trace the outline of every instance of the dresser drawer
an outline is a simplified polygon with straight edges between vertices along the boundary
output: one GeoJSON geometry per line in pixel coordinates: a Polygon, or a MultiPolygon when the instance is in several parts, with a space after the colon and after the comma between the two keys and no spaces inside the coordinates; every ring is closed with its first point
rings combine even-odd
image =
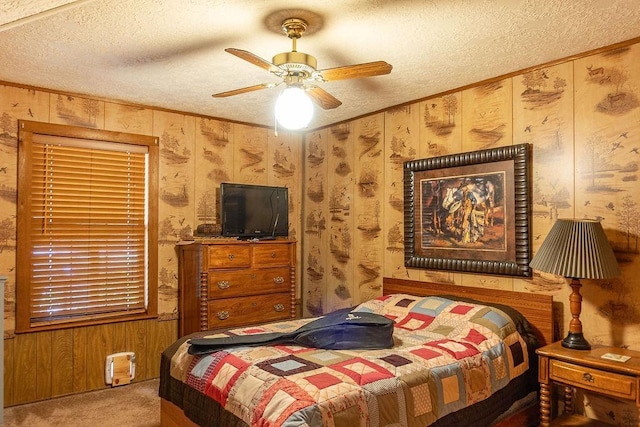
{"type": "Polygon", "coordinates": [[[285,244],[269,243],[267,244],[259,244],[253,247],[253,266],[286,266],[290,265],[290,244],[285,244]]]}
{"type": "Polygon", "coordinates": [[[275,294],[222,299],[208,302],[208,309],[209,329],[220,328],[232,328],[241,325],[253,324],[286,319],[290,318],[291,308],[291,296],[289,292],[275,294]]]}
{"type": "Polygon", "coordinates": [[[632,377],[573,364],[556,360],[550,360],[549,375],[551,379],[567,384],[617,397],[628,399],[635,400],[636,394],[635,377],[632,377]]]}
{"type": "Polygon", "coordinates": [[[216,245],[215,248],[208,247],[207,255],[208,267],[211,268],[230,268],[249,267],[251,264],[251,247],[246,245],[216,245]]]}
{"type": "Polygon", "coordinates": [[[261,294],[270,294],[280,292],[289,292],[291,284],[290,281],[290,270],[287,266],[278,268],[271,268],[240,270],[229,271],[223,270],[210,270],[208,273],[208,298],[212,299],[241,296],[261,294]]]}

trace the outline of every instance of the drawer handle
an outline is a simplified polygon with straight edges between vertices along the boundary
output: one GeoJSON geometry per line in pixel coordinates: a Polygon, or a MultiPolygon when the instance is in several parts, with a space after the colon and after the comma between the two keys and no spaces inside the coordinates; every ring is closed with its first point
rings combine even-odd
{"type": "Polygon", "coordinates": [[[218,281],[217,284],[218,288],[221,289],[227,289],[230,287],[230,283],[228,281],[224,280],[222,281],[218,281]]]}
{"type": "Polygon", "coordinates": [[[228,257],[229,260],[232,260],[236,257],[232,254],[229,254],[228,257]]]}
{"type": "Polygon", "coordinates": [[[284,311],[285,308],[283,304],[275,304],[273,307],[276,312],[280,312],[284,311]]]}
{"type": "Polygon", "coordinates": [[[229,312],[227,311],[219,311],[217,314],[218,319],[220,320],[224,320],[228,319],[229,315],[229,312]]]}
{"type": "Polygon", "coordinates": [[[585,381],[593,383],[594,381],[594,377],[589,373],[584,373],[582,379],[585,381]]]}
{"type": "Polygon", "coordinates": [[[284,278],[281,276],[277,276],[276,278],[275,276],[273,280],[275,284],[280,284],[284,283],[284,278]]]}
{"type": "Polygon", "coordinates": [[[276,257],[276,253],[274,252],[271,253],[271,258],[275,258],[276,257]]]}

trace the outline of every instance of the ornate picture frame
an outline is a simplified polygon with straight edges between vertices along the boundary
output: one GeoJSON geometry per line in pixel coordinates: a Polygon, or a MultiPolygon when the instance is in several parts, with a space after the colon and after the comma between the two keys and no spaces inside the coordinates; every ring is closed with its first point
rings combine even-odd
{"type": "Polygon", "coordinates": [[[529,264],[531,256],[530,229],[530,144],[516,145],[404,162],[404,221],[405,267],[530,277],[531,271],[529,264]]]}

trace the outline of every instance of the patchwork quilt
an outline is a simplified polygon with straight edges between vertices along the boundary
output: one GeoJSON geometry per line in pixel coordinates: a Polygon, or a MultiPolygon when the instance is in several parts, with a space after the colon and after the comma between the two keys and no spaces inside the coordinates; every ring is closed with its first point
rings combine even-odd
{"type": "MultiPolygon", "coordinates": [[[[357,306],[352,310],[381,314],[395,321],[393,348],[381,350],[328,350],[291,345],[280,345],[261,347],[232,347],[206,355],[190,355],[188,339],[176,344],[169,354],[165,351],[168,374],[160,394],[184,409],[186,416],[194,402],[213,401],[216,413],[199,417],[210,425],[228,426],[220,415],[222,411],[241,425],[254,426],[393,426],[422,427],[431,425],[449,414],[483,401],[506,387],[511,381],[525,373],[529,367],[529,354],[525,340],[516,327],[517,322],[500,308],[441,297],[423,297],[401,294],[394,294],[371,300],[357,306]],[[172,383],[181,385],[191,393],[189,399],[167,389],[168,376],[172,383]]],[[[196,336],[226,336],[293,331],[313,319],[297,319],[216,333],[200,333],[196,336]]]]}

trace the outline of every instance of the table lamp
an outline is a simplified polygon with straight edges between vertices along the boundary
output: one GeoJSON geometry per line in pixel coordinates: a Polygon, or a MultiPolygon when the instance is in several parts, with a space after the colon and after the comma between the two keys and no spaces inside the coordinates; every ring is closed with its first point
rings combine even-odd
{"type": "Polygon", "coordinates": [[[562,346],[571,349],[588,350],[592,348],[583,335],[580,317],[582,298],[580,291],[581,286],[580,279],[603,279],[621,275],[615,256],[600,222],[595,220],[583,219],[557,219],[547,236],[530,263],[531,268],[571,279],[570,309],[572,316],[569,326],[568,334],[562,341],[562,346]]]}

